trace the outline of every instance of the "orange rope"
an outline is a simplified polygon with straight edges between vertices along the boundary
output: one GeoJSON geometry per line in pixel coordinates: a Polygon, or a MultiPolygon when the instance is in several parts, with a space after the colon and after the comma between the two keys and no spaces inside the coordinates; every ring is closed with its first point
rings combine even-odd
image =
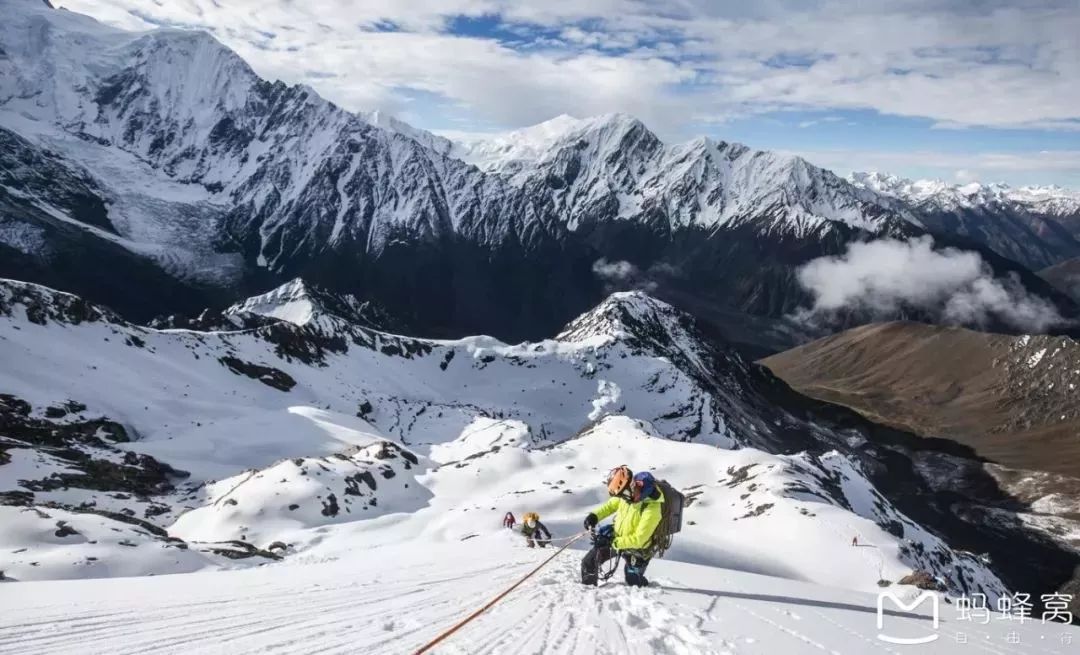
{"type": "Polygon", "coordinates": [[[416,651],[414,655],[421,655],[429,651],[435,646],[453,634],[496,604],[560,554],[578,539],[588,533],[584,531],[572,537],[565,545],[510,587],[501,593],[485,605],[416,651]]]}

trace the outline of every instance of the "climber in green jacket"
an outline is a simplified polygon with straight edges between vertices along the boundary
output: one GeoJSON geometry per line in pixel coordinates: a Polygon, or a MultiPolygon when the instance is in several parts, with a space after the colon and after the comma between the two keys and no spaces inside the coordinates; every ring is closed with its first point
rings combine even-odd
{"type": "Polygon", "coordinates": [[[631,586],[647,586],[649,581],[643,576],[652,554],[651,549],[653,536],[661,521],[664,496],[651,473],[643,472],[636,475],[626,465],[612,469],[607,478],[608,492],[611,498],[587,516],[584,523],[587,530],[594,530],[599,522],[611,515],[615,515],[613,523],[595,530],[592,549],[583,558],[581,566],[582,584],[597,585],[599,567],[613,557],[622,557],[624,561],[624,572],[626,583],[631,586]]]}

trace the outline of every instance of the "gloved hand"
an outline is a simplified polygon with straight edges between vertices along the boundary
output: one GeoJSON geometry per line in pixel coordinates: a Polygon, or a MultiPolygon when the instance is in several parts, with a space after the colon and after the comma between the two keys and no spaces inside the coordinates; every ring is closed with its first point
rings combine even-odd
{"type": "Polygon", "coordinates": [[[596,515],[592,513],[587,515],[584,521],[584,526],[586,530],[592,529],[594,527],[598,524],[598,519],[596,515]]]}
{"type": "Polygon", "coordinates": [[[606,548],[610,547],[615,537],[614,533],[614,529],[612,525],[608,524],[597,530],[592,543],[598,548],[606,548]]]}

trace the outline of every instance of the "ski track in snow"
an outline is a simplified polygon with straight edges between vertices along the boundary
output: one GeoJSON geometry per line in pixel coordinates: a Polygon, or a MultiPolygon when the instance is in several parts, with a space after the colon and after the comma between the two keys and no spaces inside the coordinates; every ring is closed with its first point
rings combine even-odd
{"type": "MultiPolygon", "coordinates": [[[[549,550],[531,551],[508,539],[479,538],[474,551],[468,544],[413,544],[358,553],[355,558],[312,564],[287,564],[262,569],[141,578],[21,583],[18,594],[0,595],[0,651],[6,654],[87,653],[141,654],[146,653],[412,653],[524,575],[550,554],[549,550]]],[[[653,588],[631,589],[621,583],[621,572],[595,590],[577,583],[580,550],[569,550],[498,604],[431,651],[446,655],[551,655],[614,654],[714,655],[738,653],[903,653],[909,650],[876,640],[874,596],[732,571],[661,561],[652,564],[653,588]]],[[[972,642],[960,646],[948,636],[962,624],[948,621],[948,605],[943,605],[941,639],[918,649],[919,653],[971,652],[998,655],[1035,652],[1058,653],[1059,633],[1072,627],[1029,624],[1023,627],[963,624],[972,642]],[[1024,644],[1005,644],[1006,629],[1023,629],[1024,644]]],[[[930,620],[908,616],[891,625],[928,629],[930,620]]]]}

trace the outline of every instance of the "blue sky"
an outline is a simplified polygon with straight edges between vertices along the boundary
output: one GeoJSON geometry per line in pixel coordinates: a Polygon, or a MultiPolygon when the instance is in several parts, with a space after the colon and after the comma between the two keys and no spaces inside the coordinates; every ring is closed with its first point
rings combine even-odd
{"type": "Polygon", "coordinates": [[[162,24],[208,30],[247,59],[260,75],[313,86],[324,96],[352,110],[382,109],[422,128],[450,133],[499,131],[527,126],[564,113],[579,117],[619,111],[637,116],[667,141],[703,134],[752,146],[795,153],[838,171],[883,170],[907,176],[1080,187],[1080,9],[1077,0],[1031,0],[1027,2],[899,0],[890,1],[762,0],[753,3],[682,0],[660,3],[637,0],[550,0],[531,4],[498,0],[231,1],[59,0],[59,4],[123,27],[139,30],[162,24]]]}

